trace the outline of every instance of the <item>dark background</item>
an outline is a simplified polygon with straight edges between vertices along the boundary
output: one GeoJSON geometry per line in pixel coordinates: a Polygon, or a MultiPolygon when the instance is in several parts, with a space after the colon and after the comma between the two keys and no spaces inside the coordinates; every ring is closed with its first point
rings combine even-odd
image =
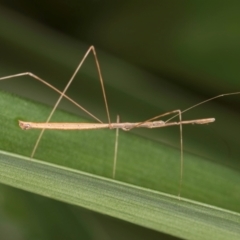
{"type": "MultiPolygon", "coordinates": [[[[84,42],[88,46],[93,45],[97,48],[109,53],[152,73],[159,78],[163,78],[178,85],[183,86],[196,93],[212,96],[224,92],[236,91],[239,87],[238,74],[239,46],[239,23],[238,4],[229,3],[223,4],[215,4],[215,1],[190,3],[186,1],[82,1],[42,1],[38,2],[28,1],[1,1],[2,6],[6,6],[18,13],[41,24],[39,28],[46,26],[59,32],[65,34],[78,41],[84,42]]],[[[2,8],[3,13],[8,14],[6,9],[2,8]]],[[[226,99],[220,101],[227,101],[226,99]]]]}

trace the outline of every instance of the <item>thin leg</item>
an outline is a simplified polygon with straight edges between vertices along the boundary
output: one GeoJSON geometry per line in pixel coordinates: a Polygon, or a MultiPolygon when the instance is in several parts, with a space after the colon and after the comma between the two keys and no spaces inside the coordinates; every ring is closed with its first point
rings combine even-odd
{"type": "MultiPolygon", "coordinates": [[[[0,81],[4,80],[18,77],[27,76],[32,77],[34,79],[39,81],[45,85],[52,89],[56,92],[60,94],[62,94],[62,92],[58,89],[47,82],[36,75],[30,72],[24,72],[26,73],[22,73],[11,75],[4,77],[0,78],[0,81]]],[[[61,95],[68,100],[76,106],[82,110],[90,116],[97,121],[101,123],[103,123],[102,121],[92,114],[79,104],[65,94],[61,95]]]]}
{"type": "MultiPolygon", "coordinates": [[[[182,138],[183,133],[182,124],[181,125],[182,119],[182,114],[181,110],[174,110],[169,112],[168,112],[154,117],[142,122],[137,124],[133,127],[126,130],[128,131],[147,122],[148,122],[159,119],[160,118],[164,116],[165,116],[177,113],[174,117],[180,116],[179,117],[179,119],[180,125],[179,123],[180,135],[180,152],[181,150],[180,157],[180,173],[179,188],[178,195],[180,200],[182,184],[183,174],[183,167],[184,163],[183,152],[183,136],[182,138]]],[[[172,117],[166,121],[164,122],[166,122],[170,121],[173,117],[172,117]]]]}
{"type": "MultiPolygon", "coordinates": [[[[114,158],[113,167],[113,178],[115,178],[117,160],[118,144],[119,132],[119,128],[116,128],[116,132],[115,143],[114,158]]],[[[120,122],[120,118],[118,114],[117,116],[117,120],[116,120],[118,124],[120,122]]]]}
{"type": "MultiPolygon", "coordinates": [[[[111,121],[109,111],[107,100],[107,99],[104,86],[103,78],[101,72],[100,66],[97,56],[94,46],[91,46],[88,51],[85,55],[83,61],[84,63],[86,56],[87,58],[88,52],[92,50],[92,51],[94,55],[95,61],[97,68],[98,73],[100,82],[101,84],[102,91],[105,104],[106,110],[109,126],[110,130],[111,128],[111,121]]],[[[80,65],[79,69],[81,67],[80,65]]]]}
{"type": "Polygon", "coordinates": [[[179,116],[180,126],[179,124],[180,132],[180,147],[181,151],[180,162],[180,175],[179,188],[178,195],[180,201],[180,199],[182,186],[183,172],[184,157],[183,156],[183,139],[182,135],[183,137],[182,122],[181,124],[182,120],[182,113],[179,109],[178,112],[179,110],[179,116]]]}

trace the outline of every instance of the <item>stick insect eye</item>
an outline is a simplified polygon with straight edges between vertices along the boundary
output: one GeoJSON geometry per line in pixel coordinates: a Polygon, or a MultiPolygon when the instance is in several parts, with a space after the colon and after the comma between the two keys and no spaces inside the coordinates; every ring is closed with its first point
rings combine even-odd
{"type": "Polygon", "coordinates": [[[29,123],[25,123],[19,120],[19,125],[23,130],[27,130],[31,128],[29,123]]]}

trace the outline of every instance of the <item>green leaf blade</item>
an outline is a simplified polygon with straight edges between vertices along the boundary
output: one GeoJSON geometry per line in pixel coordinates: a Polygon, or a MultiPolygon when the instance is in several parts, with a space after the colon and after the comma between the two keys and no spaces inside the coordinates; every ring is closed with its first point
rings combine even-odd
{"type": "Polygon", "coordinates": [[[3,152],[0,152],[0,181],[6,184],[72,204],[115,217],[149,228],[184,238],[189,239],[193,237],[196,239],[210,239],[214,238],[221,239],[238,239],[240,235],[239,222],[240,224],[240,218],[239,214],[206,205],[193,202],[164,194],[111,180],[57,166],[57,165],[46,163],[3,152]]]}

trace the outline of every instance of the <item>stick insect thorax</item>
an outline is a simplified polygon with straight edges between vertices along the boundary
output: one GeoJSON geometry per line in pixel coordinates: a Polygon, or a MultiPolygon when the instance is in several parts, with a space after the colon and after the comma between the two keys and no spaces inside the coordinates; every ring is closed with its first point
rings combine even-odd
{"type": "Polygon", "coordinates": [[[180,133],[180,144],[181,154],[180,159],[181,163],[180,172],[179,193],[178,194],[180,198],[183,175],[183,146],[182,129],[182,125],[187,124],[206,124],[214,122],[216,120],[214,118],[210,118],[191,120],[182,121],[182,113],[186,112],[200,105],[213,100],[221,97],[233,95],[240,94],[240,92],[231,93],[223,94],[213,97],[188,108],[182,111],[178,110],[171,111],[154,117],[142,122],[132,123],[121,123],[118,116],[116,123],[112,123],[110,117],[107,99],[105,91],[103,79],[99,63],[96,52],[94,46],[90,46],[89,48],[78,65],[72,76],[65,87],[63,91],[61,91],[56,88],[48,83],[44,80],[32,73],[28,72],[16,74],[0,78],[0,82],[2,80],[24,76],[29,76],[38,81],[46,85],[52,89],[60,95],[48,117],[45,122],[41,123],[33,122],[29,122],[19,121],[19,126],[23,129],[33,129],[35,128],[42,129],[37,139],[31,154],[31,158],[34,156],[39,144],[43,134],[46,129],[77,130],[85,130],[105,128],[116,129],[115,152],[114,151],[113,179],[115,176],[117,159],[118,141],[118,130],[120,129],[128,131],[134,128],[144,127],[145,128],[154,128],[167,127],[177,125],[179,125],[180,133]],[[77,103],[65,94],[70,85],[86,59],[90,53],[91,51],[94,56],[95,61],[98,74],[104,101],[108,123],[104,123],[99,119],[79,104],[77,103]],[[71,102],[90,116],[98,122],[96,123],[54,123],[50,122],[50,121],[62,98],[65,98],[71,102]],[[172,115],[167,121],[157,120],[164,116],[172,115]],[[179,117],[179,121],[170,122],[174,117],[179,117]]]}

